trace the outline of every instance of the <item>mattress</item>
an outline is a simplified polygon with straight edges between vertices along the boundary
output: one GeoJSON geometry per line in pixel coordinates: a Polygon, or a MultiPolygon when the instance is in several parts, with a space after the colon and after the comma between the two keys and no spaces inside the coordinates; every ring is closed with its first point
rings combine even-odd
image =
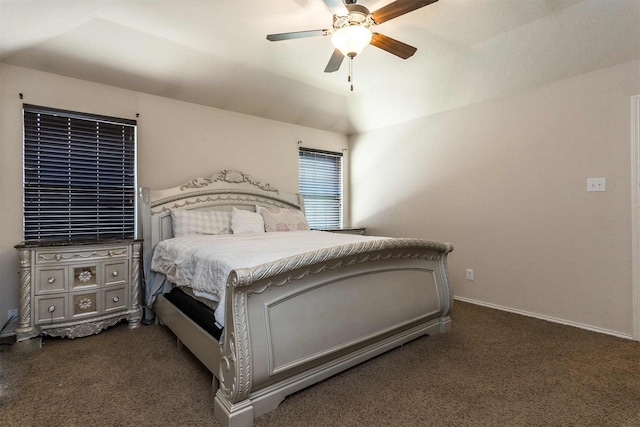
{"type": "Polygon", "coordinates": [[[164,297],[207,332],[218,340],[220,339],[222,332],[222,326],[215,322],[214,314],[214,310],[205,303],[190,296],[181,288],[175,287],[168,293],[164,294],[164,297]]]}

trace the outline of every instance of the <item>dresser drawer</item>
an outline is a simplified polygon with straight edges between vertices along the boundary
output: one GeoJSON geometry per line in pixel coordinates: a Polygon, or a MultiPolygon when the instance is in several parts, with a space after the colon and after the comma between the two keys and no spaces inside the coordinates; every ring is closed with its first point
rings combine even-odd
{"type": "Polygon", "coordinates": [[[113,258],[117,257],[126,259],[129,255],[129,250],[127,246],[115,246],[107,248],[102,247],[86,248],[76,248],[70,247],[66,249],[48,249],[36,251],[36,265],[53,264],[64,262],[69,262],[80,263],[84,260],[92,259],[92,260],[113,258]]]}
{"type": "Polygon", "coordinates": [[[74,293],[69,295],[70,301],[70,319],[83,318],[81,317],[93,316],[99,313],[100,311],[101,302],[99,296],[99,290],[94,291],[74,293]]]}
{"type": "Polygon", "coordinates": [[[35,298],[35,324],[49,324],[53,322],[62,321],[67,319],[67,293],[54,296],[38,297],[35,298]]]}
{"type": "Polygon", "coordinates": [[[36,288],[35,290],[36,294],[41,294],[63,292],[66,290],[67,276],[67,270],[65,266],[61,268],[45,268],[36,270],[36,276],[35,280],[36,288]]]}
{"type": "Polygon", "coordinates": [[[126,286],[120,287],[105,289],[104,294],[104,309],[105,313],[113,311],[121,310],[127,307],[127,297],[126,286]]]}
{"type": "Polygon", "coordinates": [[[104,274],[103,283],[108,286],[120,284],[124,284],[127,282],[128,272],[128,260],[118,260],[120,261],[108,262],[104,262],[104,274]]]}
{"type": "Polygon", "coordinates": [[[98,285],[99,264],[95,263],[93,264],[78,265],[74,265],[70,266],[72,274],[71,290],[79,288],[95,286],[94,287],[98,285]]]}

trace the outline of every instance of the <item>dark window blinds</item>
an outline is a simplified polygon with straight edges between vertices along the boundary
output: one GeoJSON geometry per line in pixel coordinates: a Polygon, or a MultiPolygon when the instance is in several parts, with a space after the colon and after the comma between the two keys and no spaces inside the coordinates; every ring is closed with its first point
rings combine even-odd
{"type": "Polygon", "coordinates": [[[131,238],[135,237],[136,151],[135,143],[136,121],[70,112],[29,105],[24,105],[24,149],[23,153],[24,179],[24,238],[28,241],[56,240],[73,241],[81,240],[131,238]]]}
{"type": "Polygon", "coordinates": [[[299,148],[299,193],[304,197],[306,218],[311,229],[329,229],[342,228],[342,154],[308,149],[299,148]]]}

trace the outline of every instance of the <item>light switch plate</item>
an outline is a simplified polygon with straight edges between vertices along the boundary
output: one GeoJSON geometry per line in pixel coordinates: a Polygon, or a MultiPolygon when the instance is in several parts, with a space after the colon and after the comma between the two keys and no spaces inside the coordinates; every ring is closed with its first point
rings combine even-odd
{"type": "Polygon", "coordinates": [[[604,192],[606,189],[606,179],[603,177],[599,178],[588,178],[587,181],[587,191],[590,192],[604,192]]]}
{"type": "Polygon", "coordinates": [[[472,281],[474,280],[474,273],[473,269],[466,269],[466,279],[472,281]]]}

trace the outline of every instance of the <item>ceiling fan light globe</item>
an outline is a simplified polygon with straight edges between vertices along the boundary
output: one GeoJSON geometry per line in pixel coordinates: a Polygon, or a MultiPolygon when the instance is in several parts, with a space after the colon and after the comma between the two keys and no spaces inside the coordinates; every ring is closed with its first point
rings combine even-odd
{"type": "Polygon", "coordinates": [[[361,53],[364,48],[370,43],[372,36],[371,32],[367,27],[356,25],[350,25],[336,30],[331,37],[332,43],[342,54],[349,57],[353,57],[361,53]]]}

